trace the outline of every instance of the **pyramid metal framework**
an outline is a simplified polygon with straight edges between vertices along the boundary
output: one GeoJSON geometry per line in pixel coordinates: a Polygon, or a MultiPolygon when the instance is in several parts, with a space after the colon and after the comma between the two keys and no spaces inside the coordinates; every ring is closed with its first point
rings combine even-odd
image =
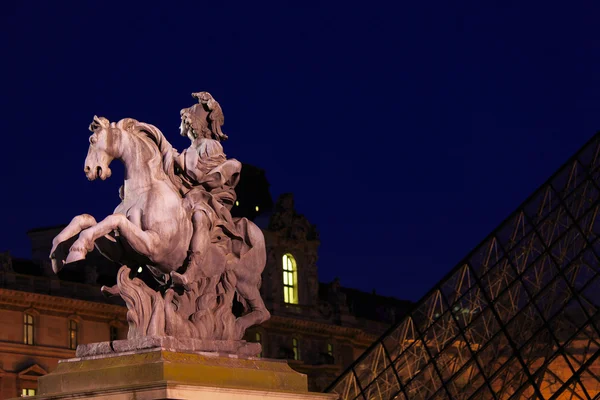
{"type": "Polygon", "coordinates": [[[600,155],[599,133],[572,158],[426,295],[400,323],[393,327],[376,342],[325,391],[339,394],[340,399],[600,399],[600,155]]]}

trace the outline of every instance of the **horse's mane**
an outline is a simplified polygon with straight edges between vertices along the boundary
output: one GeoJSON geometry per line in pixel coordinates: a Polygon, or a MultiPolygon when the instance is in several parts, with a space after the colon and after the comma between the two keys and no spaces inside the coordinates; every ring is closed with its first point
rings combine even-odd
{"type": "Polygon", "coordinates": [[[158,162],[176,191],[183,195],[187,190],[185,183],[181,177],[176,172],[174,154],[176,151],[164,136],[162,132],[155,126],[151,124],[140,122],[131,118],[126,118],[121,120],[123,128],[145,141],[150,143],[150,147],[158,150],[150,161],[151,164],[158,162]]]}

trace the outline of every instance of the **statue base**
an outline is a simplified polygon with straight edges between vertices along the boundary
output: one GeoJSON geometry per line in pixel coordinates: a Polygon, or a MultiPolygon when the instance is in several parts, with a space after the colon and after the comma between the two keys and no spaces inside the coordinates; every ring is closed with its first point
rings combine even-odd
{"type": "Polygon", "coordinates": [[[126,354],[98,356],[72,359],[60,361],[56,370],[48,375],[39,378],[39,395],[31,398],[37,400],[82,399],[139,400],[178,399],[183,400],[200,398],[253,400],[282,399],[293,400],[297,399],[330,400],[337,398],[335,394],[308,393],[306,376],[291,369],[285,361],[229,356],[221,356],[209,353],[186,353],[157,349],[126,354]]]}
{"type": "Polygon", "coordinates": [[[217,353],[221,355],[230,354],[235,354],[246,357],[251,357],[260,354],[261,350],[261,343],[252,343],[241,340],[237,341],[229,340],[205,340],[189,338],[177,338],[169,336],[146,336],[127,340],[119,340],[81,345],[77,346],[76,357],[81,358],[102,355],[118,355],[119,353],[136,352],[141,350],[162,349],[172,352],[206,352],[217,353]]]}

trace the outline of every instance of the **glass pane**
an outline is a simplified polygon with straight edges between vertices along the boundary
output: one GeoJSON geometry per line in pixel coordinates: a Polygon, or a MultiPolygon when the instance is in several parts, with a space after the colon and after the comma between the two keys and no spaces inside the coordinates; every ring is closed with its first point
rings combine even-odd
{"type": "Polygon", "coordinates": [[[356,372],[359,380],[360,385],[364,388],[374,381],[379,374],[390,365],[390,361],[386,356],[385,352],[381,344],[377,344],[373,351],[366,356],[356,368],[356,372]]]}
{"type": "MultiPolygon", "coordinates": [[[[532,335],[540,329],[544,322],[541,316],[537,311],[535,305],[531,304],[520,311],[511,322],[507,325],[506,330],[509,336],[513,341],[517,347],[521,346],[532,337],[532,335]]],[[[536,336],[536,340],[542,340],[542,337],[537,332],[536,336]]]]}
{"type": "Polygon", "coordinates": [[[364,389],[365,397],[368,399],[392,399],[396,394],[400,393],[401,389],[395,374],[392,368],[389,367],[381,373],[377,378],[377,379],[364,389]]]}
{"type": "Polygon", "coordinates": [[[430,361],[429,356],[421,340],[417,340],[405,349],[394,361],[394,366],[404,385],[405,384],[414,378],[430,361]]]}
{"type": "Polygon", "coordinates": [[[546,187],[541,190],[533,194],[532,198],[525,204],[524,208],[525,214],[533,224],[539,223],[539,221],[547,215],[556,204],[557,202],[553,200],[552,196],[554,193],[550,187],[546,187]]]}
{"type": "Polygon", "coordinates": [[[515,246],[523,241],[522,239],[529,234],[531,228],[527,221],[525,214],[521,211],[510,217],[509,220],[502,224],[495,233],[495,238],[500,246],[506,251],[512,251],[515,246]]]}
{"type": "Polygon", "coordinates": [[[484,384],[484,379],[479,370],[476,364],[473,361],[465,367],[456,374],[451,381],[449,381],[446,385],[451,394],[453,399],[465,399],[472,395],[480,386],[484,384]]]}
{"type": "Polygon", "coordinates": [[[477,359],[482,369],[485,376],[489,378],[496,373],[496,372],[507,360],[512,354],[512,350],[504,334],[499,333],[481,350],[477,352],[477,359]]]}
{"type": "Polygon", "coordinates": [[[573,217],[577,219],[583,215],[598,199],[599,195],[597,187],[589,180],[579,186],[569,197],[565,199],[567,210],[571,213],[573,217]]]}
{"type": "Polygon", "coordinates": [[[439,377],[435,371],[431,363],[423,368],[419,373],[406,387],[407,394],[411,400],[414,399],[428,399],[440,389],[442,385],[439,377]]]}
{"type": "Polygon", "coordinates": [[[347,374],[339,381],[338,381],[331,391],[331,393],[335,393],[339,395],[343,399],[353,399],[358,396],[361,396],[359,388],[353,371],[349,371],[351,372],[347,374]]]}

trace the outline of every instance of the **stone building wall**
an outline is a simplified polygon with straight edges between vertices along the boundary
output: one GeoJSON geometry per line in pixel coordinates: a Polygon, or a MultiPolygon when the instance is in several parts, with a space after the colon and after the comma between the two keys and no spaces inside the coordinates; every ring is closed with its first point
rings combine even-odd
{"type": "Polygon", "coordinates": [[[38,377],[51,371],[56,367],[59,360],[74,357],[76,351],[69,348],[69,320],[78,321],[77,342],[81,344],[109,340],[110,326],[116,326],[119,335],[122,339],[126,333],[125,317],[127,312],[124,307],[56,296],[46,295],[18,290],[0,289],[0,398],[5,399],[20,396],[23,389],[36,389],[38,377]],[[24,319],[25,314],[33,316],[33,344],[24,344],[24,334],[25,327],[24,319]]]}

